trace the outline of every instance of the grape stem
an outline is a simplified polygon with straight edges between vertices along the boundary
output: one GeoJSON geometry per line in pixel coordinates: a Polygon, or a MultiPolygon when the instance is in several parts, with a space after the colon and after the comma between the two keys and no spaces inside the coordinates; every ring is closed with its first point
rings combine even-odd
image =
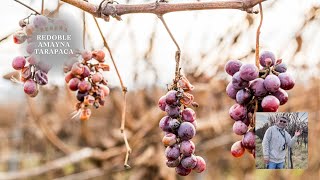
{"type": "Polygon", "coordinates": [[[123,96],[123,106],[121,120],[121,125],[120,130],[124,140],[126,148],[126,155],[124,163],[124,167],[127,169],[131,167],[128,164],[129,155],[130,155],[132,150],[128,142],[128,140],[125,132],[125,128],[126,102],[126,98],[127,88],[125,87],[121,77],[114,59],[110,48],[104,36],[103,35],[102,31],[95,17],[93,16],[92,16],[98,29],[100,34],[103,41],[104,46],[108,51],[111,59],[116,71],[120,84],[122,88],[123,96]]]}
{"type": "Polygon", "coordinates": [[[41,13],[27,5],[18,0],[13,0],[20,4],[35,12],[36,14],[41,15],[41,13]]]}
{"type": "Polygon", "coordinates": [[[260,49],[259,45],[259,41],[260,31],[262,25],[263,19],[263,12],[262,5],[263,4],[259,3],[260,15],[260,21],[259,25],[257,29],[256,36],[256,56],[255,60],[257,68],[259,69],[259,47],[260,49]]]}
{"type": "Polygon", "coordinates": [[[175,72],[175,77],[173,82],[173,86],[172,89],[177,89],[178,85],[177,87],[178,81],[179,81],[181,77],[180,70],[181,70],[180,66],[181,50],[178,43],[177,42],[174,37],[166,23],[163,17],[163,15],[158,15],[158,17],[161,21],[164,26],[170,37],[174,43],[177,49],[175,56],[176,65],[175,72]]]}

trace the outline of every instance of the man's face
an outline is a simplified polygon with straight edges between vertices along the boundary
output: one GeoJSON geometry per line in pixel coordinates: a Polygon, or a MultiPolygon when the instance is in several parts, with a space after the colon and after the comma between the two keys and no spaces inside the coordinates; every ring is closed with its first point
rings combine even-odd
{"type": "Polygon", "coordinates": [[[286,119],[282,118],[281,117],[278,121],[278,126],[281,128],[285,128],[287,124],[288,123],[286,119]]]}

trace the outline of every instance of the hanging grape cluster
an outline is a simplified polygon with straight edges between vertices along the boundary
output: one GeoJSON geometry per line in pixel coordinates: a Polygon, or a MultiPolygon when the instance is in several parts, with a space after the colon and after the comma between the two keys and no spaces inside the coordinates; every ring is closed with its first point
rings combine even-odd
{"type": "Polygon", "coordinates": [[[105,71],[109,71],[109,65],[105,64],[105,53],[101,50],[96,50],[91,52],[85,50],[80,53],[82,61],[79,61],[77,57],[73,57],[64,63],[64,72],[66,73],[65,80],[68,86],[71,91],[76,91],[76,97],[79,102],[76,105],[76,110],[80,116],[80,120],[87,120],[90,118],[91,114],[90,106],[97,108],[104,105],[105,101],[105,98],[109,95],[110,91],[107,85],[107,81],[104,77],[102,73],[105,71]]]}
{"type": "Polygon", "coordinates": [[[48,78],[47,74],[51,68],[51,66],[43,61],[42,61],[35,55],[33,53],[32,41],[31,37],[34,32],[38,31],[43,27],[47,26],[48,22],[48,18],[44,16],[40,15],[36,15],[33,19],[32,23],[29,22],[29,17],[26,18],[19,21],[19,24],[22,29],[18,31],[13,34],[13,41],[17,44],[21,44],[27,41],[28,43],[26,50],[29,56],[18,56],[13,59],[12,63],[12,67],[16,70],[20,70],[20,79],[15,81],[22,82],[24,87],[24,92],[31,97],[37,96],[39,89],[38,85],[46,85],[48,82],[48,78]]]}
{"type": "Polygon", "coordinates": [[[192,100],[194,99],[193,95],[188,92],[194,88],[185,77],[181,77],[178,83],[177,87],[173,88],[165,95],[160,98],[158,103],[159,107],[162,111],[164,111],[168,114],[162,118],[159,123],[159,127],[166,133],[162,140],[163,143],[166,148],[165,155],[167,159],[166,164],[168,167],[175,168],[177,174],[183,176],[187,175],[193,170],[199,173],[205,170],[206,166],[204,159],[200,156],[194,155],[195,150],[195,146],[191,139],[195,136],[197,123],[196,118],[196,114],[192,108],[186,107],[190,105],[197,106],[197,104],[192,100]]]}
{"type": "Polygon", "coordinates": [[[232,119],[235,120],[233,127],[233,132],[238,135],[243,135],[242,140],[234,143],[231,148],[231,152],[233,156],[238,157],[242,156],[246,148],[255,157],[255,139],[253,118],[255,111],[264,112],[277,112],[280,105],[285,104],[288,100],[288,93],[284,90],[289,90],[293,88],[295,84],[295,82],[291,75],[287,73],[287,66],[283,63],[281,59],[276,60],[275,56],[272,52],[266,51],[259,56],[259,61],[262,68],[258,69],[254,64],[244,64],[238,60],[229,60],[225,66],[225,70],[232,78],[232,82],[229,83],[226,88],[226,94],[237,102],[229,109],[229,114],[232,119]]]}

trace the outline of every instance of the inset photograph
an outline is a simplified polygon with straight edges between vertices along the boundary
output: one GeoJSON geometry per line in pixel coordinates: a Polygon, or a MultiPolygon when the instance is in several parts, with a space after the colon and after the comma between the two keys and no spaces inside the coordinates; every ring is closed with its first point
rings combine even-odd
{"type": "Polygon", "coordinates": [[[256,139],[256,169],[304,169],[308,167],[308,112],[288,112],[266,113],[258,112],[256,115],[256,125],[255,129],[256,139]]]}

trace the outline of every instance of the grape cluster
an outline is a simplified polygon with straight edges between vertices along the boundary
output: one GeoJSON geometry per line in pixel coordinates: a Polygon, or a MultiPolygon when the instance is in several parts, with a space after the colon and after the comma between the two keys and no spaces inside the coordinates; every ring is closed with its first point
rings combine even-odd
{"type": "Polygon", "coordinates": [[[196,118],[196,114],[194,110],[186,106],[190,105],[197,106],[197,105],[193,100],[194,98],[192,94],[188,93],[193,87],[186,78],[182,76],[178,83],[177,87],[172,89],[165,95],[160,98],[158,104],[159,108],[168,114],[162,118],[159,123],[159,127],[166,133],[162,140],[163,143],[166,148],[165,153],[166,159],[167,157],[166,165],[171,168],[175,167],[176,173],[182,176],[186,176],[193,170],[199,173],[206,169],[206,164],[203,158],[199,156],[194,155],[195,150],[195,146],[191,139],[195,136],[197,123],[196,118]]]}
{"type": "MultiPolygon", "coordinates": [[[[24,88],[24,92],[31,97],[35,97],[39,91],[38,85],[46,85],[48,82],[48,78],[47,74],[51,68],[50,65],[40,60],[36,55],[32,54],[33,50],[29,53],[28,46],[27,47],[27,52],[32,55],[28,56],[18,56],[13,59],[12,63],[12,67],[16,70],[20,70],[20,77],[19,81],[23,83],[24,88]]],[[[23,19],[19,21],[19,25],[23,29],[18,31],[13,34],[13,41],[17,44],[21,44],[29,40],[35,28],[43,27],[47,25],[48,21],[47,17],[40,15],[34,16],[33,23],[29,23],[29,19],[23,19]]]]}
{"type": "Polygon", "coordinates": [[[105,53],[101,50],[96,50],[91,52],[85,50],[80,53],[82,61],[80,61],[75,57],[71,58],[64,63],[64,72],[66,73],[65,80],[68,84],[69,90],[77,92],[76,97],[79,102],[76,105],[76,111],[80,113],[80,120],[88,120],[91,115],[91,111],[88,106],[93,106],[97,108],[104,105],[105,101],[105,98],[109,95],[110,91],[107,85],[107,81],[104,77],[102,73],[105,71],[109,71],[109,66],[103,62],[105,62],[105,53]]]}
{"type": "Polygon", "coordinates": [[[225,66],[225,71],[232,76],[232,82],[229,83],[226,88],[226,94],[237,102],[229,109],[229,114],[232,119],[235,120],[233,127],[233,132],[238,135],[243,135],[242,140],[234,143],[231,148],[231,152],[233,156],[238,157],[242,156],[246,148],[255,157],[255,138],[254,129],[252,121],[255,111],[272,112],[277,112],[279,106],[285,104],[288,100],[288,93],[284,90],[289,90],[293,88],[295,84],[295,82],[291,75],[287,73],[287,66],[283,63],[281,59],[276,60],[275,56],[272,52],[266,51],[260,54],[259,60],[260,64],[263,67],[258,69],[254,64],[244,64],[238,60],[229,60],[225,66]]]}

